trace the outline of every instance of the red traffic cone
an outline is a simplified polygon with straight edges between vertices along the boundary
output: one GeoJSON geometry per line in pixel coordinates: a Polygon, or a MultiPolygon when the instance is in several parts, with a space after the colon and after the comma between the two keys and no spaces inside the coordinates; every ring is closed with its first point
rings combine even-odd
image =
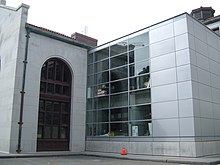
{"type": "Polygon", "coordinates": [[[126,149],[123,148],[121,151],[121,155],[127,155],[127,153],[126,149]]]}

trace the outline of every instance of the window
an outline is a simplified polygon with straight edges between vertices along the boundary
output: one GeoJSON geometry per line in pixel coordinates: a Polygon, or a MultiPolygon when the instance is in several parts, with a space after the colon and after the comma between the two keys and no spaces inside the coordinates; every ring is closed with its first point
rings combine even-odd
{"type": "Polygon", "coordinates": [[[128,53],[124,53],[124,54],[114,57],[112,57],[110,61],[111,61],[111,68],[119,67],[127,64],[128,63],[127,54],[128,53]]]}
{"type": "Polygon", "coordinates": [[[126,66],[124,67],[118,68],[113,70],[112,69],[110,73],[111,75],[111,81],[117,80],[120,79],[127,78],[128,76],[128,67],[126,66]]]}
{"type": "Polygon", "coordinates": [[[94,53],[95,59],[95,61],[98,61],[109,57],[109,48],[104,48],[106,49],[103,49],[94,53]]]}
{"type": "Polygon", "coordinates": [[[109,61],[107,60],[103,60],[105,61],[98,62],[94,64],[95,68],[95,72],[98,72],[106,70],[109,68],[109,61]]]}
{"type": "Polygon", "coordinates": [[[67,65],[63,61],[56,58],[52,58],[45,62],[42,67],[41,72],[40,92],[39,107],[38,121],[37,148],[38,151],[63,150],[69,150],[69,140],[70,122],[70,118],[71,84],[71,74],[69,69],[67,65]]]}
{"type": "Polygon", "coordinates": [[[122,38],[107,44],[106,47],[102,46],[102,50],[100,46],[97,51],[93,50],[93,53],[88,54],[89,64],[88,62],[87,91],[87,104],[86,127],[86,136],[112,137],[110,138],[119,137],[121,138],[126,137],[132,137],[141,136],[146,137],[152,135],[151,112],[151,99],[150,76],[150,71],[149,38],[149,33],[145,31],[146,32],[138,32],[129,36],[122,38]],[[92,59],[93,55],[94,62],[92,59]]]}

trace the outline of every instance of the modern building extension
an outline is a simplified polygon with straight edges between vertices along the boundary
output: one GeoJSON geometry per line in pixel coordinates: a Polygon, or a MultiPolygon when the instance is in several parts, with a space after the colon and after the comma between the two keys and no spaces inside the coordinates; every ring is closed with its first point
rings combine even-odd
{"type": "Polygon", "coordinates": [[[188,14],[185,13],[164,21],[115,40],[90,50],[88,54],[88,75],[87,79],[88,83],[87,94],[87,111],[86,150],[92,151],[111,152],[119,152],[121,148],[127,148],[128,153],[137,154],[178,156],[186,156],[195,157],[219,153],[220,117],[220,40],[218,35],[188,14]]]}

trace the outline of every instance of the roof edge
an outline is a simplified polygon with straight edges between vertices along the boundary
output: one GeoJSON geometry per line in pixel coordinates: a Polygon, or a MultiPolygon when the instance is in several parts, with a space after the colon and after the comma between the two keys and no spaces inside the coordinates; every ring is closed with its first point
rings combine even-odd
{"type": "Polygon", "coordinates": [[[184,15],[186,15],[190,17],[205,27],[214,34],[219,37],[220,37],[220,36],[210,29],[202,22],[199,21],[190,15],[189,13],[185,12],[181,14],[179,14],[175,16],[159,22],[146,27],[141,29],[128,34],[123,36],[110,41],[103,44],[99,45],[95,47],[90,48],[89,52],[90,51],[91,51],[97,48],[101,47],[105,45],[110,44],[110,43],[123,38],[133,34],[141,31],[152,27],[162,23],[178,17],[184,15]]]}
{"type": "Polygon", "coordinates": [[[190,16],[191,17],[187,12],[186,12],[179,14],[175,16],[164,20],[159,22],[146,27],[141,29],[128,34],[123,36],[107,42],[102,44],[95,47],[92,47],[91,50],[94,49],[98,48],[99,47],[103,46],[115,41],[123,38],[136,33],[141,31],[152,27],[162,23],[170,20],[183,15],[185,14],[190,16]]]}
{"type": "Polygon", "coordinates": [[[79,42],[70,37],[66,36],[62,34],[45,28],[36,26],[28,23],[26,23],[25,28],[31,32],[37,34],[42,35],[46,37],[50,37],[49,38],[64,42],[69,44],[81,47],[87,49],[87,50],[92,48],[93,47],[86,44],[79,42]]]}
{"type": "Polygon", "coordinates": [[[213,23],[220,20],[220,15],[218,15],[207,19],[201,22],[204,23],[206,26],[206,24],[213,23]]]}
{"type": "Polygon", "coordinates": [[[23,7],[28,9],[31,7],[28,5],[23,3],[21,4],[16,8],[5,5],[1,5],[0,3],[0,8],[3,8],[8,10],[15,11],[15,12],[19,10],[19,9],[23,7]]]}

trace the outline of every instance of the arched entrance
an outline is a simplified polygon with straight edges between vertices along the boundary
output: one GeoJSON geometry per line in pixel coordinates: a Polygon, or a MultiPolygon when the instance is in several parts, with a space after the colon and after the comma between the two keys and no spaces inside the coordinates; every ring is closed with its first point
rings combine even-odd
{"type": "Polygon", "coordinates": [[[37,144],[37,151],[65,151],[69,150],[70,132],[70,117],[71,95],[71,73],[67,65],[61,60],[57,58],[51,58],[44,63],[41,72],[40,92],[39,105],[38,123],[37,144]]]}

